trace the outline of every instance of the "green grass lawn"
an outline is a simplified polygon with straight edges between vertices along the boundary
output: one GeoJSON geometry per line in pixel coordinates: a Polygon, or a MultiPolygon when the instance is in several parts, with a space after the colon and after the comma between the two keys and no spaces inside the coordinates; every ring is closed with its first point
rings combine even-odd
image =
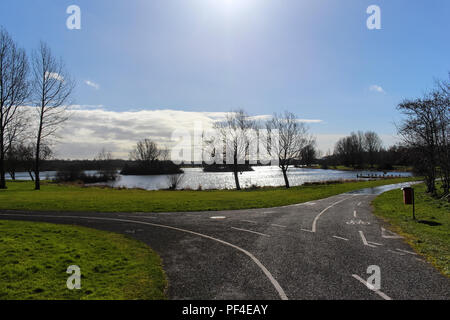
{"type": "Polygon", "coordinates": [[[121,235],[80,227],[42,223],[11,221],[0,221],[0,300],[61,299],[165,299],[165,289],[167,284],[159,256],[144,244],[121,235]],[[66,271],[70,265],[78,265],[81,269],[81,290],[67,290],[66,282],[69,276],[66,271]]]}
{"type": "Polygon", "coordinates": [[[445,275],[450,277],[450,203],[444,200],[438,200],[431,197],[425,193],[425,185],[422,184],[415,186],[416,204],[416,215],[417,221],[412,220],[412,206],[403,204],[402,195],[402,190],[394,190],[383,194],[374,200],[375,214],[387,221],[391,224],[393,230],[404,236],[409,244],[419,253],[423,255],[445,275]]]}
{"type": "Polygon", "coordinates": [[[305,202],[319,199],[358,189],[413,180],[415,178],[402,178],[373,181],[367,181],[322,185],[313,185],[294,187],[290,189],[280,188],[270,188],[238,191],[232,190],[197,191],[150,191],[131,189],[119,189],[59,185],[51,183],[44,183],[40,191],[33,190],[33,182],[8,182],[8,189],[0,191],[0,209],[50,211],[83,211],[106,212],[168,212],[191,211],[226,210],[255,208],[267,208],[305,202]]]}

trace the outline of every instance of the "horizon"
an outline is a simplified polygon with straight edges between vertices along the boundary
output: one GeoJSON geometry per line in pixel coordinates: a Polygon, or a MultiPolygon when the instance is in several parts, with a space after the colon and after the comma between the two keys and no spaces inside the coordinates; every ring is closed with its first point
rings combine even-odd
{"type": "Polygon", "coordinates": [[[179,127],[190,128],[195,121],[211,124],[215,114],[243,108],[252,116],[263,116],[286,110],[309,122],[310,132],[317,137],[317,147],[324,154],[333,149],[337,140],[353,132],[370,130],[378,133],[387,147],[399,142],[395,125],[401,118],[395,107],[404,99],[416,97],[431,89],[435,79],[444,79],[450,69],[448,55],[450,44],[444,41],[450,4],[446,1],[418,2],[361,1],[345,3],[329,0],[319,3],[310,1],[264,2],[255,0],[221,1],[202,0],[151,2],[138,0],[124,3],[120,1],[75,1],[81,12],[81,30],[69,30],[66,25],[69,15],[66,10],[74,1],[41,1],[32,3],[21,0],[1,2],[9,8],[0,12],[1,24],[28,54],[36,48],[39,40],[47,42],[56,56],[61,56],[78,85],[74,94],[76,117],[69,120],[60,132],[61,138],[55,148],[56,158],[85,159],[94,157],[101,149],[101,144],[119,158],[124,158],[137,140],[150,137],[161,144],[167,145],[170,131],[179,127]],[[375,2],[381,9],[381,30],[371,30],[366,27],[367,8],[375,2]]]}

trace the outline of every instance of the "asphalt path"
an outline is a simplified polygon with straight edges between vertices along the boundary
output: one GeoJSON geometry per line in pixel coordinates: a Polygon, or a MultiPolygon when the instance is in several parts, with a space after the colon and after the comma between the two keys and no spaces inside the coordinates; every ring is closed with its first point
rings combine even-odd
{"type": "Polygon", "coordinates": [[[0,219],[49,222],[53,223],[78,225],[125,234],[149,245],[161,256],[169,282],[168,296],[172,299],[222,300],[227,299],[287,299],[291,300],[314,299],[400,300],[419,299],[450,299],[450,280],[441,274],[420,256],[399,236],[387,230],[383,223],[372,214],[371,201],[381,192],[385,191],[390,187],[384,187],[334,196],[326,199],[278,208],[211,212],[157,213],[101,213],[0,211],[0,219]],[[369,266],[378,266],[380,273],[380,289],[369,285],[376,283],[368,280],[373,271],[368,272],[369,266]]]}

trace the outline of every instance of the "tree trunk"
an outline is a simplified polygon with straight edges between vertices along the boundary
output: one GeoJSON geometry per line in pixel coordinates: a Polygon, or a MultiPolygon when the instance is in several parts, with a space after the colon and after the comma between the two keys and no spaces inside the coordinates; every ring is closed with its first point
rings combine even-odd
{"type": "MultiPolygon", "coordinates": [[[[0,176],[0,189],[6,189],[5,169],[5,161],[4,142],[4,133],[3,129],[0,128],[0,176]]],[[[0,127],[3,126],[3,117],[1,114],[0,119],[0,127]]]]}
{"type": "Polygon", "coordinates": [[[33,181],[34,183],[35,180],[32,174],[32,171],[28,171],[29,175],[31,179],[31,181],[33,181]]]}
{"type": "Polygon", "coordinates": [[[287,175],[287,170],[284,168],[282,168],[283,175],[285,183],[286,188],[290,188],[289,181],[287,175]]]}
{"type": "Polygon", "coordinates": [[[237,168],[235,168],[234,173],[233,171],[235,180],[236,188],[237,190],[241,190],[240,184],[239,181],[239,171],[238,173],[237,168]]]}

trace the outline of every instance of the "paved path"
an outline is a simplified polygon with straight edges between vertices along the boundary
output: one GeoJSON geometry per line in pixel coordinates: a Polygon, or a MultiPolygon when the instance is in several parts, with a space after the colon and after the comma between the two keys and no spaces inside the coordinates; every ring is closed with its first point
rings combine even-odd
{"type": "Polygon", "coordinates": [[[450,280],[442,275],[420,257],[397,235],[385,230],[378,219],[372,215],[370,204],[376,195],[361,192],[352,194],[344,194],[312,202],[278,208],[212,212],[166,213],[77,213],[0,211],[0,219],[36,221],[79,225],[126,234],[146,243],[161,255],[169,281],[169,298],[174,299],[400,299],[450,299],[450,280]],[[381,271],[381,290],[370,290],[364,282],[370,277],[366,269],[372,265],[379,266],[381,271]]]}

